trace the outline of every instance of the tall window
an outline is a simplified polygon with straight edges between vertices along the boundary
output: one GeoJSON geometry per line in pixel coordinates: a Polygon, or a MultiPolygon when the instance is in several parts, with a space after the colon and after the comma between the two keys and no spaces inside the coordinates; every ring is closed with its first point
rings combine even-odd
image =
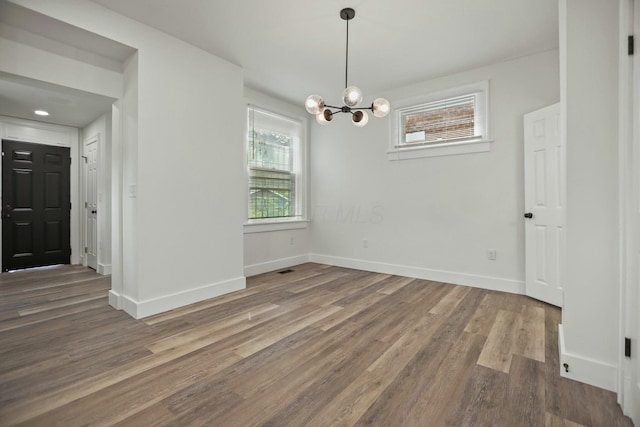
{"type": "Polygon", "coordinates": [[[248,202],[248,220],[300,218],[302,215],[302,182],[300,173],[302,164],[301,159],[301,139],[302,127],[301,122],[281,115],[249,106],[248,111],[247,157],[249,181],[248,202]]]}

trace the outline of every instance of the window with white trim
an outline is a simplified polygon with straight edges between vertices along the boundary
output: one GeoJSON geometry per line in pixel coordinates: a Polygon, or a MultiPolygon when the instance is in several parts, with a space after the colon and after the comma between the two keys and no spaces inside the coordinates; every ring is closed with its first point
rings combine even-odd
{"type": "Polygon", "coordinates": [[[485,151],[489,151],[488,106],[488,82],[482,82],[398,103],[395,113],[395,126],[389,156],[391,160],[485,151]]]}
{"type": "Polygon", "coordinates": [[[301,121],[249,105],[248,110],[247,142],[248,202],[247,217],[250,223],[289,221],[303,218],[304,192],[302,169],[303,126],[301,121]]]}

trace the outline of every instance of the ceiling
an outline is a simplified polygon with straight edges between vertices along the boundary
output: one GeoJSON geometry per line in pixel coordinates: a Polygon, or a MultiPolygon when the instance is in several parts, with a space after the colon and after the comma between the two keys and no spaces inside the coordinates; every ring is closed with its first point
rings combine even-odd
{"type": "MultiPolygon", "coordinates": [[[[368,0],[335,0],[313,1],[285,0],[91,0],[99,4],[177,37],[242,67],[248,86],[300,105],[310,93],[319,93],[330,103],[338,102],[345,80],[345,44],[346,24],[338,15],[343,7],[354,7],[357,16],[349,23],[349,83],[358,85],[362,89],[366,102],[397,87],[556,48],[558,44],[558,0],[368,0]]],[[[5,104],[7,92],[17,93],[16,81],[7,83],[0,74],[0,103],[5,104]]],[[[115,50],[108,44],[103,46],[101,55],[117,57],[128,52],[115,50]]],[[[67,43],[77,39],[64,33],[61,41],[67,43]]],[[[14,23],[0,10],[0,21],[14,23]]],[[[43,26],[33,21],[31,31],[36,31],[43,26]]]]}
{"type": "Polygon", "coordinates": [[[339,0],[308,1],[290,0],[92,0],[97,3],[175,36],[240,66],[245,70],[246,83],[250,86],[299,104],[311,93],[320,93],[328,101],[339,97],[344,87],[346,23],[338,15],[343,7],[354,7],[356,15],[349,25],[350,40],[349,81],[362,89],[365,96],[401,86],[558,47],[558,0],[339,0]]]}

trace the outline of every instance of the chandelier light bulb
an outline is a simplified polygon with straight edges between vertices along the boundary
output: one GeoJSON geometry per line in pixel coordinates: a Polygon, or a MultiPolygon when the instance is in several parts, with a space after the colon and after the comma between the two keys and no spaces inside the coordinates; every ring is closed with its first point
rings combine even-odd
{"type": "Polygon", "coordinates": [[[390,110],[390,105],[389,101],[384,98],[378,98],[373,101],[372,107],[372,111],[375,117],[382,118],[389,114],[390,110]]]}
{"type": "Polygon", "coordinates": [[[305,107],[307,111],[311,114],[319,114],[324,108],[324,102],[322,98],[318,95],[310,95],[305,102],[305,107]]]}
{"type": "Polygon", "coordinates": [[[316,114],[316,120],[319,124],[324,125],[328,124],[332,119],[333,118],[333,114],[328,108],[324,108],[320,113],[316,114]]]}
{"type": "Polygon", "coordinates": [[[358,127],[363,127],[368,123],[369,117],[366,111],[360,110],[357,111],[352,114],[352,120],[355,126],[358,127]]]}
{"type": "Polygon", "coordinates": [[[362,92],[358,87],[354,86],[349,86],[344,90],[343,95],[343,100],[344,104],[350,107],[354,107],[358,105],[362,100],[362,92]]]}

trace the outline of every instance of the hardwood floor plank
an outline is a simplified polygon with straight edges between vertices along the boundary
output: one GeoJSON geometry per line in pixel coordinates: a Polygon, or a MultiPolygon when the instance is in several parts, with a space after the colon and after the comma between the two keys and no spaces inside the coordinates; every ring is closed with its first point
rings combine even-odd
{"type": "Polygon", "coordinates": [[[572,422],[572,421],[564,419],[548,412],[545,415],[545,427],[586,427],[584,425],[572,422]]]}
{"type": "Polygon", "coordinates": [[[317,327],[318,327],[325,331],[329,330],[339,324],[358,315],[363,311],[367,309],[371,306],[384,299],[384,295],[373,293],[364,297],[360,300],[331,315],[324,318],[316,323],[317,327]]]}
{"type": "Polygon", "coordinates": [[[452,417],[447,421],[446,425],[451,427],[462,426],[492,427],[497,425],[510,426],[503,420],[509,413],[503,409],[509,397],[507,393],[509,377],[506,373],[479,365],[476,365],[473,370],[469,384],[455,406],[452,417]]]}
{"type": "Polygon", "coordinates": [[[420,397],[407,415],[407,425],[421,425],[428,421],[433,425],[445,425],[446,421],[454,416],[454,406],[450,404],[459,400],[464,393],[470,381],[475,367],[475,363],[482,349],[485,339],[481,336],[467,333],[463,331],[459,338],[454,344],[449,353],[450,355],[439,367],[432,381],[427,387],[420,391],[420,397]],[[456,378],[456,381],[451,381],[451,378],[456,378]]]}
{"type": "Polygon", "coordinates": [[[339,270],[334,271],[329,271],[309,278],[292,283],[288,289],[290,292],[297,293],[303,292],[318,287],[345,277],[350,277],[349,273],[345,271],[339,270]]]}
{"type": "Polygon", "coordinates": [[[376,291],[386,295],[390,295],[402,288],[410,283],[416,279],[411,278],[407,278],[396,276],[389,278],[382,282],[381,281],[382,286],[377,289],[376,291]]]}
{"type": "Polygon", "coordinates": [[[245,328],[249,328],[252,324],[250,322],[255,322],[261,319],[269,320],[269,316],[260,318],[260,315],[278,308],[279,306],[269,303],[255,306],[245,312],[239,313],[222,320],[214,325],[208,324],[192,328],[174,335],[169,336],[153,342],[146,346],[152,353],[157,353],[181,346],[181,345],[219,333],[225,329],[228,335],[234,333],[245,328]],[[255,316],[259,319],[254,320],[255,316]]]}
{"type": "Polygon", "coordinates": [[[517,332],[514,353],[541,362],[545,362],[545,312],[543,308],[527,305],[523,305],[521,312],[521,329],[517,332]]]}
{"type": "Polygon", "coordinates": [[[503,421],[514,427],[541,426],[545,424],[545,413],[538,409],[544,407],[546,397],[544,375],[544,364],[528,358],[514,355],[512,361],[507,392],[508,400],[504,403],[509,406],[509,418],[503,421]]]}
{"type": "Polygon", "coordinates": [[[495,304],[496,295],[492,293],[488,293],[483,298],[475,313],[465,328],[466,332],[482,335],[487,337],[495,321],[497,315],[499,304],[495,304]]]}
{"type": "Polygon", "coordinates": [[[505,373],[509,373],[515,342],[517,338],[516,334],[517,330],[521,327],[522,319],[520,315],[511,311],[501,310],[497,313],[495,321],[487,338],[486,343],[480,356],[477,363],[480,365],[500,371],[505,373]]]}
{"type": "Polygon", "coordinates": [[[0,332],[9,331],[14,329],[50,321],[50,320],[68,316],[104,307],[108,302],[108,298],[104,295],[102,298],[89,301],[82,304],[60,307],[53,310],[49,310],[27,316],[13,318],[6,320],[2,320],[2,324],[0,324],[0,332]]]}
{"type": "Polygon", "coordinates": [[[169,311],[145,318],[144,322],[149,325],[152,325],[184,316],[188,314],[196,313],[217,306],[258,293],[260,291],[256,290],[248,290],[235,292],[215,298],[169,311]]]}
{"type": "Polygon", "coordinates": [[[171,425],[187,425],[185,424],[178,423],[173,414],[168,410],[164,404],[160,402],[152,405],[147,408],[132,415],[112,425],[115,427],[133,427],[148,426],[171,425]]]}
{"type": "Polygon", "coordinates": [[[267,336],[263,336],[257,337],[237,347],[234,351],[243,357],[247,357],[259,351],[296,332],[325,318],[338,311],[342,310],[342,307],[331,306],[316,309],[288,324],[267,336]]]}
{"type": "Polygon", "coordinates": [[[452,312],[472,288],[461,286],[457,286],[444,296],[436,305],[431,308],[429,312],[433,314],[447,315],[452,312]]]}

